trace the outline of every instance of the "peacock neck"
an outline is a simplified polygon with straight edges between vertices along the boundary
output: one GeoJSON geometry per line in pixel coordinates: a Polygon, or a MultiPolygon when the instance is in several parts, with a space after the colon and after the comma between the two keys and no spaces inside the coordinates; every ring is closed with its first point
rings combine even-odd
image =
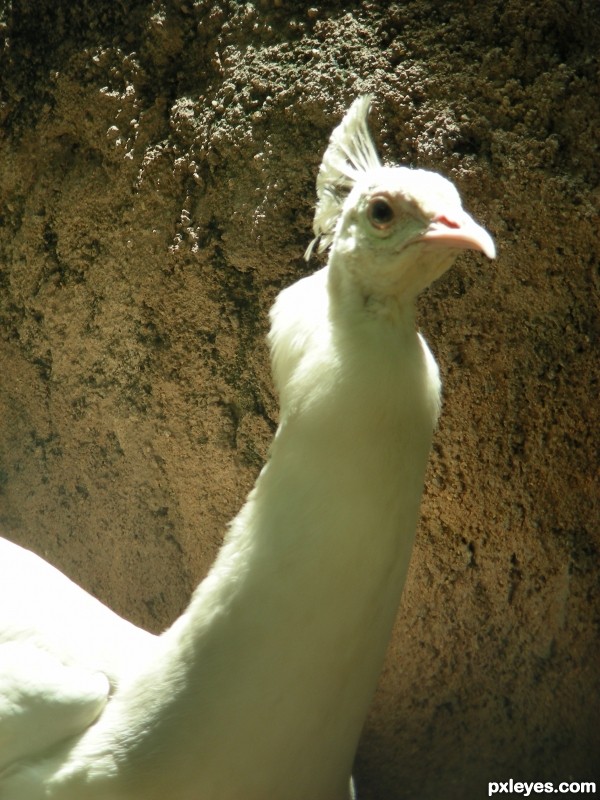
{"type": "Polygon", "coordinates": [[[116,772],[128,787],[127,799],[162,800],[169,795],[168,777],[177,774],[181,797],[259,800],[274,797],[290,800],[346,800],[353,756],[378,676],[409,563],[425,469],[437,407],[437,379],[434,362],[412,326],[394,324],[365,312],[352,323],[364,329],[326,325],[304,353],[295,353],[285,390],[281,422],[267,462],[241,513],[234,519],[215,564],[195,593],[187,610],[161,638],[160,653],[144,674],[117,693],[100,722],[77,748],[83,763],[99,764],[100,753],[118,754],[116,772]]]}
{"type": "MultiPolygon", "coordinates": [[[[332,797],[336,776],[348,775],[363,721],[376,684],[410,558],[434,416],[425,399],[430,389],[424,352],[415,332],[410,339],[404,329],[396,338],[382,334],[388,352],[358,350],[349,358],[329,358],[327,365],[304,365],[314,380],[304,380],[304,402],[291,403],[292,412],[285,410],[270,456],[246,504],[232,524],[225,543],[210,574],[198,588],[188,610],[168,634],[182,679],[169,719],[179,718],[177,708],[191,718],[193,707],[202,731],[193,730],[202,764],[219,764],[223,747],[235,755],[240,787],[249,798],[248,786],[264,764],[270,781],[256,796],[275,796],[299,763],[319,763],[322,776],[304,775],[298,797],[332,797]],[[273,769],[274,752],[280,768],[273,769]],[[325,784],[330,794],[320,793],[325,784]]],[[[171,731],[164,741],[177,742],[192,731],[171,731]]],[[[336,346],[348,345],[343,336],[336,346]]]]}

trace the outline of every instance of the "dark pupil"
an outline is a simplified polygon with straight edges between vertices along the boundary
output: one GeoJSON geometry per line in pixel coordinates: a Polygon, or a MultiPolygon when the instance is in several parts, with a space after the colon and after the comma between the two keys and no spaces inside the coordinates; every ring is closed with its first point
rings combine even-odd
{"type": "Polygon", "coordinates": [[[373,204],[371,210],[371,216],[374,222],[380,224],[387,224],[392,220],[393,212],[391,207],[388,202],[382,199],[377,199],[373,204]]]}

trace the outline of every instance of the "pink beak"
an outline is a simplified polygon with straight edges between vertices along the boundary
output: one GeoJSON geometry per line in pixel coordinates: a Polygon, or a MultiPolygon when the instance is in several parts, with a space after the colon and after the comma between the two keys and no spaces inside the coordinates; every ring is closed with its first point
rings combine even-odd
{"type": "Polygon", "coordinates": [[[488,258],[493,259],[496,255],[495,245],[489,233],[475,222],[467,213],[458,216],[438,215],[432,219],[426,232],[420,237],[422,241],[460,249],[471,249],[483,252],[488,258]]]}

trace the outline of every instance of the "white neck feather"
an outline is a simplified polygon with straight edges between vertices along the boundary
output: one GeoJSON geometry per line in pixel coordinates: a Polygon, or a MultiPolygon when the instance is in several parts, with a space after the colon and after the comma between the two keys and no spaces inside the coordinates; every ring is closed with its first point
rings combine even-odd
{"type": "Polygon", "coordinates": [[[273,314],[273,355],[276,378],[282,391],[282,418],[269,458],[245,506],[232,524],[225,543],[208,577],[200,584],[186,613],[164,634],[162,654],[143,676],[117,693],[100,721],[77,745],[71,765],[105,775],[109,758],[130,787],[126,800],[168,797],[167,776],[176,775],[192,796],[223,799],[346,800],[354,752],[380,670],[409,563],[426,463],[440,398],[436,364],[415,330],[411,308],[394,317],[366,309],[335,311],[349,317],[332,328],[327,304],[308,314],[303,302],[321,295],[313,283],[328,280],[325,270],[283,292],[273,314]],[[287,338],[278,329],[278,314],[287,316],[287,338]],[[120,739],[127,743],[120,752],[114,743],[120,739]],[[294,308],[298,323],[289,325],[294,308]]]}

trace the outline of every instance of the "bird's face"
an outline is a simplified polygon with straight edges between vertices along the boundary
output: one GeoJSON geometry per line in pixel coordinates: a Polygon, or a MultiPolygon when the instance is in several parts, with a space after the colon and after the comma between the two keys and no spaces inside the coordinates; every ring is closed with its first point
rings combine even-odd
{"type": "Polygon", "coordinates": [[[347,198],[338,224],[333,249],[343,255],[345,268],[365,298],[411,300],[449,268],[461,249],[479,250],[490,258],[495,257],[495,247],[490,235],[464,211],[457,191],[452,183],[436,173],[399,167],[382,167],[368,172],[356,184],[347,198]]]}

